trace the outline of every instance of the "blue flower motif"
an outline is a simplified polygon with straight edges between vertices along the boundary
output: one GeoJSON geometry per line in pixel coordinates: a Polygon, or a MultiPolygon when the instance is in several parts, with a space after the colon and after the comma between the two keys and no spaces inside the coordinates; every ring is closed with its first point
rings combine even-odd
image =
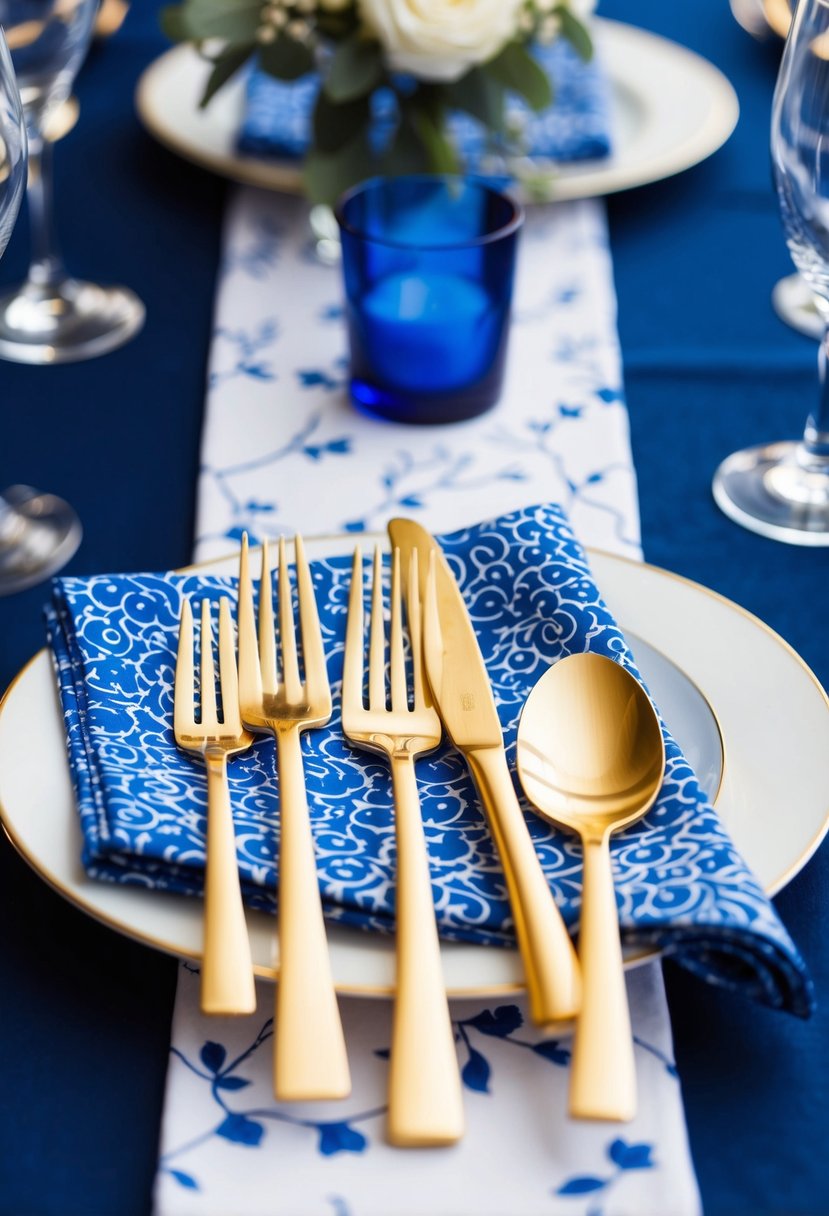
{"type": "Polygon", "coordinates": [[[532,1049],[535,1053],[552,1062],[560,1066],[568,1066],[571,1056],[570,1048],[561,1047],[559,1040],[545,1040],[533,1045],[532,1049]]]}
{"type": "Polygon", "coordinates": [[[618,389],[603,388],[596,391],[596,395],[604,404],[610,404],[623,400],[622,392],[618,389]]]}
{"type": "Polygon", "coordinates": [[[200,1189],[195,1179],[190,1175],[183,1171],[172,1168],[169,1172],[174,1179],[182,1186],[189,1189],[198,1190],[200,1189]]]}
{"type": "Polygon", "coordinates": [[[612,1142],[608,1151],[611,1160],[623,1170],[653,1168],[654,1164],[651,1158],[652,1145],[645,1143],[629,1144],[621,1137],[612,1142]]]}
{"type": "Polygon", "coordinates": [[[323,371],[318,369],[310,369],[308,370],[298,370],[296,374],[302,387],[306,388],[321,387],[327,390],[332,390],[339,387],[339,383],[323,371]]]}
{"type": "Polygon", "coordinates": [[[344,437],[323,444],[311,445],[305,445],[302,450],[305,455],[317,462],[324,454],[335,454],[342,455],[350,453],[351,447],[351,439],[344,437]]]}
{"type": "Polygon", "coordinates": [[[200,1052],[200,1059],[205,1068],[212,1073],[217,1074],[221,1068],[226,1058],[226,1049],[222,1044],[211,1041],[206,1041],[203,1046],[200,1052]]]}
{"type": "Polygon", "coordinates": [[[263,1125],[245,1115],[230,1112],[216,1130],[216,1134],[231,1142],[250,1147],[258,1147],[265,1130],[263,1125]]]}
{"type": "Polygon", "coordinates": [[[317,1125],[320,1134],[319,1147],[320,1153],[326,1156],[331,1156],[340,1152],[361,1153],[365,1151],[368,1143],[367,1138],[360,1132],[352,1127],[346,1121],[339,1122],[323,1123],[317,1125]]]}
{"type": "Polygon", "coordinates": [[[510,1035],[523,1025],[523,1015],[517,1005],[505,1005],[499,1007],[493,1012],[489,1010],[484,1010],[479,1014],[467,1020],[464,1024],[473,1026],[482,1033],[487,1035],[504,1038],[510,1035]]]}
{"type": "Polygon", "coordinates": [[[470,1047],[468,1059],[463,1068],[461,1074],[463,1083],[471,1090],[483,1093],[489,1093],[489,1082],[491,1071],[489,1063],[481,1053],[470,1047]]]}
{"type": "Polygon", "coordinates": [[[275,379],[275,375],[264,363],[252,363],[242,362],[239,366],[239,370],[249,377],[266,381],[270,381],[275,379]]]}
{"type": "Polygon", "coordinates": [[[276,504],[265,502],[260,502],[256,500],[249,500],[244,507],[245,511],[251,513],[263,513],[261,514],[274,513],[277,509],[276,504]]]}
{"type": "Polygon", "coordinates": [[[241,1090],[252,1083],[247,1079],[240,1077],[228,1075],[229,1076],[221,1076],[217,1077],[216,1084],[219,1089],[232,1092],[241,1090]]]}
{"type": "Polygon", "coordinates": [[[563,1196],[582,1195],[597,1191],[607,1186],[608,1180],[590,1176],[579,1176],[571,1179],[559,1188],[555,1193],[563,1196]]]}
{"type": "Polygon", "coordinates": [[[572,1177],[562,1184],[554,1193],[561,1196],[580,1196],[606,1189],[617,1182],[626,1170],[654,1168],[654,1163],[651,1158],[652,1146],[646,1143],[630,1144],[621,1138],[615,1138],[606,1149],[607,1158],[616,1166],[616,1170],[605,1178],[595,1175],[581,1175],[572,1177]]]}

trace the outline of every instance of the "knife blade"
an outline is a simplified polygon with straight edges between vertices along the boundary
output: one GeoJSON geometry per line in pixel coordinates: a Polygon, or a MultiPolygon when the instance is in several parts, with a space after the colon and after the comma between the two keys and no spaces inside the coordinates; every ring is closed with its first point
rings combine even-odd
{"type": "Polygon", "coordinates": [[[531,1018],[538,1026],[575,1016],[580,1007],[581,983],[576,953],[536,854],[509,772],[502,732],[487,671],[462,593],[440,547],[426,529],[410,519],[394,518],[387,525],[392,545],[400,549],[402,569],[408,570],[411,551],[417,549],[425,666],[432,694],[446,730],[455,747],[465,756],[481,799],[505,875],[518,945],[525,971],[531,1018]]]}

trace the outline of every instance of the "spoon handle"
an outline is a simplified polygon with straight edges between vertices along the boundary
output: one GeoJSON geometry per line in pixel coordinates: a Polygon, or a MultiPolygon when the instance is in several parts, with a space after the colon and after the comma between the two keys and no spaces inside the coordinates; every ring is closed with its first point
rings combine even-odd
{"type": "Polygon", "coordinates": [[[519,948],[526,975],[531,1018],[536,1025],[546,1025],[572,1017],[579,1011],[581,988],[578,962],[573,945],[540,864],[513,786],[503,749],[491,747],[467,750],[466,754],[474,780],[479,791],[505,875],[519,948]]]}
{"type": "Polygon", "coordinates": [[[634,1117],[636,1106],[636,1077],[632,1038],[609,845],[609,834],[605,833],[602,838],[584,838],[583,898],[578,946],[582,974],[583,996],[581,1012],[577,1021],[572,1059],[569,1109],[572,1117],[626,1121],[634,1117]]]}

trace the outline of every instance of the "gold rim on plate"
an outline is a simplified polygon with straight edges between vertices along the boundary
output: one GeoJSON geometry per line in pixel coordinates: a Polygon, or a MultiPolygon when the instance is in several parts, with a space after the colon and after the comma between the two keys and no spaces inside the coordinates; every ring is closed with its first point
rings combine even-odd
{"type": "MultiPolygon", "coordinates": [[[[39,858],[33,855],[18,836],[1,801],[0,820],[4,833],[18,853],[43,880],[63,897],[97,921],[121,934],[176,957],[200,961],[199,951],[186,950],[162,938],[125,923],[90,903],[50,871],[39,858]]],[[[829,711],[829,697],[812,670],[790,644],[758,617],[726,597],[695,581],[658,566],[599,549],[588,549],[587,553],[608,558],[636,569],[651,571],[659,576],[686,586],[720,603],[751,623],[776,643],[808,678],[829,711]]],[[[782,872],[764,886],[770,898],[781,890],[803,867],[815,852],[829,828],[829,805],[821,825],[794,860],[782,872]]],[[[722,761],[720,781],[713,801],[715,805],[722,789],[726,766],[727,750],[720,719],[705,691],[676,662],[646,639],[642,639],[649,648],[677,671],[698,694],[715,724],[722,750],[722,761]]],[[[461,999],[487,998],[524,992],[524,983],[501,983],[450,989],[450,997],[461,999]]],[[[343,996],[367,996],[384,998],[393,995],[393,986],[349,983],[338,983],[337,988],[343,996]]],[[[35,663],[41,661],[46,652],[45,647],[26,662],[9,685],[0,701],[0,721],[15,690],[35,663]]],[[[626,955],[625,967],[636,966],[661,953],[651,947],[626,955]]],[[[234,555],[230,554],[183,567],[178,573],[196,571],[227,563],[234,555]]],[[[327,534],[305,539],[307,544],[342,543],[346,538],[341,534],[327,534]]],[[[277,968],[254,964],[254,972],[262,978],[273,980],[277,975],[277,968]]],[[[364,534],[360,538],[366,542],[375,538],[370,534],[364,534]]]]}

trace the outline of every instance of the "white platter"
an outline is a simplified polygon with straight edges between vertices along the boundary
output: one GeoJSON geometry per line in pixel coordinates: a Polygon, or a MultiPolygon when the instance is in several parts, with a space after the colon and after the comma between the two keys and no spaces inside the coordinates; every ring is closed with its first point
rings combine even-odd
{"type": "MultiPolygon", "coordinates": [[[[607,69],[612,87],[613,155],[603,159],[550,167],[554,197],[560,200],[603,195],[660,180],[703,161],[723,144],[736,125],[739,109],[734,89],[718,69],[686,48],[633,26],[597,18],[594,29],[595,49],[607,69]]],[[[241,182],[282,192],[298,192],[302,186],[297,162],[240,155],[234,147],[244,108],[244,82],[237,77],[218,93],[204,110],[198,105],[210,67],[190,45],[180,45],[165,53],[145,70],[136,88],[137,113],[150,133],[176,154],[216,173],[241,182]]]]}
{"type": "MultiPolygon", "coordinates": [[[[829,701],[819,683],[797,654],[762,622],[706,588],[644,564],[593,551],[591,560],[596,579],[617,619],[626,630],[643,673],[668,722],[712,797],[728,830],[769,893],[773,894],[797,873],[817,847],[829,825],[829,701]]],[[[43,650],[19,673],[0,705],[0,816],[9,838],[40,876],[78,907],[122,933],[181,957],[200,958],[202,943],[202,901],[89,880],[80,866],[81,842],[65,751],[61,718],[49,656],[43,650]]],[[[331,925],[329,936],[335,981],[341,992],[387,997],[393,988],[393,940],[331,925]]],[[[518,990],[524,985],[518,952],[445,942],[442,954],[447,985],[453,996],[494,995],[518,990]]],[[[276,951],[273,917],[251,912],[248,919],[257,973],[273,979],[276,951]]],[[[353,537],[305,542],[310,556],[351,551],[353,537]]],[[[219,573],[236,573],[237,558],[209,564],[219,573]]]]}

